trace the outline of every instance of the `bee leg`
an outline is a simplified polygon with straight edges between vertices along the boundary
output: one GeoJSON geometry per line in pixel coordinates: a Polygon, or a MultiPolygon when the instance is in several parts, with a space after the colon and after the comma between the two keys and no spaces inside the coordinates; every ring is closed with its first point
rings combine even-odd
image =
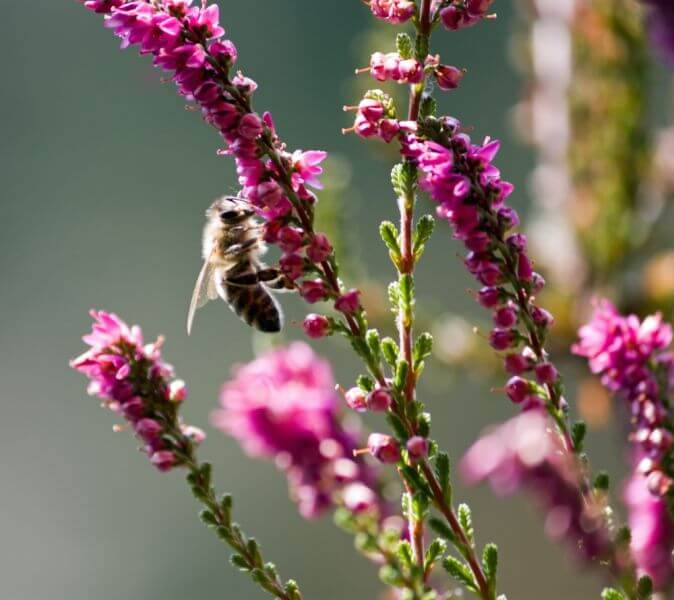
{"type": "Polygon", "coordinates": [[[269,267],[259,270],[258,274],[260,281],[264,283],[268,288],[276,290],[286,290],[295,289],[295,286],[292,281],[288,278],[278,269],[269,267]]]}
{"type": "Polygon", "coordinates": [[[250,271],[245,273],[244,273],[227,277],[223,280],[228,285],[238,287],[252,287],[257,286],[260,282],[260,280],[257,272],[250,271]]]}
{"type": "Polygon", "coordinates": [[[229,247],[223,254],[227,256],[236,256],[240,254],[244,253],[249,250],[257,244],[258,244],[258,239],[251,239],[241,244],[235,244],[229,247]]]}

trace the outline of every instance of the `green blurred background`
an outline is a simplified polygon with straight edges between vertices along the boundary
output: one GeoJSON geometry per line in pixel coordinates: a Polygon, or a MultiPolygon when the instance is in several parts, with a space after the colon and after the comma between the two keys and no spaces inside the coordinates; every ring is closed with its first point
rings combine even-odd
{"type": "MultiPolygon", "coordinates": [[[[100,306],[142,324],[148,336],[167,335],[166,356],[189,383],[192,397],[184,410],[189,423],[206,424],[231,365],[254,355],[249,331],[222,306],[212,305],[200,313],[192,339],[185,335],[185,310],[198,268],[203,210],[216,195],[236,188],[231,162],[216,155],[219,138],[193,114],[143,58],[117,50],[118,43],[94,16],[73,1],[3,2],[0,41],[4,81],[0,98],[2,141],[0,223],[0,451],[0,599],[5,600],[113,600],[256,599],[265,597],[229,566],[225,549],[196,519],[197,508],[179,475],[160,476],[152,471],[128,434],[112,434],[113,417],[85,395],[83,378],[67,369],[68,359],[83,350],[78,337],[89,327],[88,308],[100,306]]],[[[394,218],[395,205],[387,186],[390,160],[373,152],[373,146],[338,131],[349,124],[340,107],[356,100],[351,73],[369,59],[356,50],[373,22],[360,1],[271,0],[222,1],[222,20],[240,49],[242,68],[260,83],[255,105],[272,110],[283,138],[294,148],[321,148],[348,157],[353,167],[351,191],[340,199],[372,272],[387,276],[391,267],[374,230],[381,218],[394,218]]],[[[277,562],[284,576],[297,578],[308,600],[378,598],[376,569],[351,551],[352,540],[332,526],[329,518],[313,523],[302,521],[287,498],[285,480],[272,466],[245,458],[236,444],[211,429],[201,454],[214,462],[219,487],[235,494],[236,518],[263,543],[267,556],[277,562]]],[[[525,180],[532,158],[511,132],[508,114],[518,97],[519,81],[508,60],[508,37],[515,17],[509,2],[498,5],[499,19],[469,31],[436,36],[436,48],[447,61],[470,69],[461,90],[443,98],[443,108],[475,127],[476,136],[489,134],[504,140],[499,166],[519,188],[516,203],[525,206],[525,180]]],[[[602,583],[577,572],[565,549],[546,543],[540,517],[527,498],[495,499],[487,489],[460,491],[472,504],[480,540],[494,539],[502,548],[502,587],[513,600],[597,598],[602,583]]],[[[435,435],[457,457],[485,426],[513,413],[502,397],[488,392],[491,382],[451,374],[434,364],[421,390],[434,414],[435,435]]],[[[471,283],[456,257],[459,250],[441,226],[419,271],[420,302],[475,312],[465,290],[471,283]]],[[[615,431],[593,434],[591,448],[595,464],[619,474],[622,454],[615,431]]],[[[358,365],[336,343],[326,341],[318,349],[333,358],[338,379],[348,386],[358,365]]],[[[291,313],[300,315],[298,300],[286,297],[291,313]]]]}

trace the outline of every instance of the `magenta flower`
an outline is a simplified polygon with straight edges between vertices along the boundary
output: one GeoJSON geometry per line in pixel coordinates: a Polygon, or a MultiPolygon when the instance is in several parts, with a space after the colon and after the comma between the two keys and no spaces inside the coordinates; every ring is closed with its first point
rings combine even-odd
{"type": "Polygon", "coordinates": [[[94,321],[92,332],[82,338],[91,348],[70,363],[71,367],[90,378],[89,393],[104,399],[106,405],[126,419],[143,445],[143,449],[158,470],[165,471],[181,465],[188,452],[189,445],[200,443],[205,437],[201,430],[181,423],[177,413],[179,405],[188,396],[184,381],[173,379],[173,369],[161,360],[161,338],[152,344],[145,345],[142,332],[138,326],[130,327],[116,315],[101,311],[91,311],[94,321]]]}
{"type": "Polygon", "coordinates": [[[357,482],[371,487],[371,476],[367,467],[352,457],[357,445],[354,433],[343,427],[338,414],[339,399],[335,392],[335,383],[329,364],[317,357],[309,347],[302,343],[293,343],[289,347],[276,350],[236,369],[232,380],[226,383],[221,394],[221,409],[213,414],[213,424],[235,438],[250,455],[274,460],[287,474],[292,496],[298,504],[300,513],[307,518],[315,517],[343,498],[344,484],[357,482]]]}
{"type": "Polygon", "coordinates": [[[400,24],[405,22],[412,18],[416,13],[416,5],[414,1],[410,0],[370,0],[369,4],[373,15],[379,19],[387,21],[391,24],[400,24]]]}
{"type": "MultiPolygon", "coordinates": [[[[239,197],[248,200],[265,223],[264,239],[270,243],[279,243],[283,251],[280,267],[301,288],[301,280],[309,273],[319,273],[326,298],[336,299],[341,295],[340,285],[330,261],[332,248],[326,236],[313,231],[313,205],[317,200],[308,187],[320,189],[321,164],[327,156],[323,151],[303,151],[289,152],[278,137],[271,114],[257,114],[251,109],[252,96],[258,85],[240,72],[233,74],[232,69],[237,60],[237,49],[231,41],[223,38],[225,31],[219,22],[219,10],[216,4],[199,3],[196,7],[189,0],[158,0],[150,2],[139,0],[83,1],[86,8],[105,15],[105,23],[122,41],[122,47],[137,46],[142,54],[152,54],[156,66],[170,73],[180,95],[199,106],[204,120],[218,130],[225,143],[224,153],[234,157],[241,187],[239,197]],[[290,225],[299,230],[299,238],[291,250],[286,248],[277,233],[290,225]]],[[[355,321],[351,321],[352,333],[358,333],[355,321]]]]}
{"type": "Polygon", "coordinates": [[[634,315],[622,316],[608,300],[602,300],[595,303],[595,311],[591,320],[579,329],[579,342],[572,347],[573,353],[587,358],[592,372],[602,376],[602,383],[610,390],[626,400],[630,411],[632,429],[631,440],[640,450],[642,457],[637,470],[648,477],[648,486],[654,494],[665,494],[671,487],[674,474],[670,465],[673,452],[672,424],[667,408],[671,394],[671,381],[674,365],[672,354],[668,351],[673,335],[671,326],[663,322],[661,314],[652,315],[641,321],[634,315]]]}
{"type": "Polygon", "coordinates": [[[631,545],[632,555],[640,575],[647,574],[652,578],[656,589],[665,589],[674,577],[674,564],[672,554],[674,547],[674,523],[665,499],[653,496],[649,491],[647,479],[640,473],[635,470],[625,488],[624,498],[629,510],[629,516],[628,520],[631,533],[631,545]]]}
{"type": "Polygon", "coordinates": [[[669,0],[644,0],[642,1],[650,7],[649,23],[653,44],[670,67],[674,68],[674,4],[669,0]]]}
{"type": "Polygon", "coordinates": [[[545,531],[552,539],[565,539],[580,558],[587,560],[605,557],[610,551],[610,541],[603,527],[599,508],[587,506],[579,490],[580,473],[573,457],[565,452],[557,435],[553,433],[546,414],[540,410],[530,410],[493,429],[476,442],[462,459],[461,470],[467,481],[473,484],[487,480],[498,495],[510,495],[524,488],[532,491],[545,515],[545,531]]]}

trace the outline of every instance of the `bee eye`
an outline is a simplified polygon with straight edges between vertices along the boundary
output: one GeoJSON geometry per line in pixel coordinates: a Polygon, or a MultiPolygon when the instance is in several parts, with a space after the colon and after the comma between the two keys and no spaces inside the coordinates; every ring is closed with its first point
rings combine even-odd
{"type": "Polygon", "coordinates": [[[238,211],[232,210],[227,210],[229,211],[224,211],[220,213],[220,216],[221,220],[226,222],[231,221],[237,218],[239,215],[238,211]]]}

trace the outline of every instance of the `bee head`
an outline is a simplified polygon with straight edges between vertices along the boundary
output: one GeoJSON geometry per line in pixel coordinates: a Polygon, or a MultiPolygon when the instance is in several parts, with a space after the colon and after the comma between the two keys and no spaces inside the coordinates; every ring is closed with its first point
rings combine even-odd
{"type": "Polygon", "coordinates": [[[224,223],[229,223],[240,218],[245,209],[240,200],[228,197],[222,197],[213,203],[206,212],[206,215],[209,220],[218,220],[224,223]]]}

